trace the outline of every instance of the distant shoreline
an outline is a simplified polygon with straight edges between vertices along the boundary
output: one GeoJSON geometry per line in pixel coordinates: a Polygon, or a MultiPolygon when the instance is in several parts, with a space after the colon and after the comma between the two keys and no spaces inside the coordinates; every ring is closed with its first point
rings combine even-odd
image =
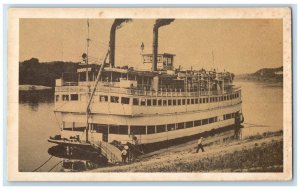
{"type": "Polygon", "coordinates": [[[23,84],[25,85],[19,85],[19,90],[22,91],[38,90],[48,90],[52,89],[52,87],[39,85],[29,85],[25,84],[27,85],[23,84]]]}

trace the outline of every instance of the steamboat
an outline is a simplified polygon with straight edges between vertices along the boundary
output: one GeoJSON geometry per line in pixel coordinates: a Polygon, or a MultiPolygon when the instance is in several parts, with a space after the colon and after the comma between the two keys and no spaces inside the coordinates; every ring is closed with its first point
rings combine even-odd
{"type": "MultiPolygon", "coordinates": [[[[233,85],[234,75],[229,72],[216,72],[216,70],[186,70],[174,67],[175,54],[166,53],[158,53],[158,32],[160,27],[170,24],[175,19],[157,19],[153,28],[153,49],[151,54],[141,54],[144,67],[137,69],[128,66],[120,67],[115,65],[115,38],[117,29],[128,19],[116,19],[111,28],[110,35],[109,48],[105,58],[101,64],[89,63],[88,49],[83,55],[83,63],[78,65],[76,76],[76,80],[71,80],[65,75],[61,78],[56,80],[55,95],[55,112],[61,118],[61,134],[49,138],[48,141],[63,147],[68,151],[75,149],[82,151],[95,151],[111,162],[119,162],[121,158],[121,148],[126,144],[137,152],[159,149],[165,145],[175,144],[186,139],[196,138],[230,130],[239,130],[243,121],[242,108],[241,89],[233,85]]],[[[87,39],[87,47],[90,40],[87,39]]],[[[141,49],[145,48],[142,43],[141,49]]]]}

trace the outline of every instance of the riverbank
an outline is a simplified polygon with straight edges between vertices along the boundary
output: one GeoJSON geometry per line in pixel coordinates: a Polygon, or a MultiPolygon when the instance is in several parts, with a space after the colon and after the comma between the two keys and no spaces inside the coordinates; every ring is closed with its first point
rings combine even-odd
{"type": "Polygon", "coordinates": [[[282,131],[276,132],[265,133],[262,135],[257,135],[248,137],[242,140],[223,143],[210,145],[205,147],[205,152],[195,153],[196,140],[174,147],[167,148],[147,155],[133,163],[124,165],[106,167],[104,168],[98,168],[88,172],[283,172],[283,140],[282,131]]]}
{"type": "Polygon", "coordinates": [[[52,89],[52,87],[39,85],[19,85],[19,90],[22,91],[37,90],[47,90],[52,89]]]}

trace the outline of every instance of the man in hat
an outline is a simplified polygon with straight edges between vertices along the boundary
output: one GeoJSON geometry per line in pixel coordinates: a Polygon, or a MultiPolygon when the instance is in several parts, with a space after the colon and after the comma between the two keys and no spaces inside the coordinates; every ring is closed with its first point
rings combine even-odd
{"type": "Polygon", "coordinates": [[[196,153],[198,153],[200,148],[201,148],[202,152],[204,152],[204,148],[203,147],[202,142],[204,138],[202,137],[200,137],[198,141],[198,144],[196,153]]]}
{"type": "Polygon", "coordinates": [[[123,149],[121,152],[122,162],[125,163],[126,163],[127,153],[126,149],[123,149]]]}

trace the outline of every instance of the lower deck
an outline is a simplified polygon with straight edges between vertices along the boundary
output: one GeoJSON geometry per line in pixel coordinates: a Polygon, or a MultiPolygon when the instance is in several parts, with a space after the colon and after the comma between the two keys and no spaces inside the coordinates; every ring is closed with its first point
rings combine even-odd
{"type": "MultiPolygon", "coordinates": [[[[185,115],[183,119],[178,120],[177,115],[171,115],[158,121],[152,119],[154,118],[143,117],[143,123],[135,124],[132,117],[128,122],[120,123],[116,120],[108,124],[106,122],[112,120],[102,120],[102,123],[99,122],[95,123],[92,122],[89,127],[88,138],[92,141],[102,141],[110,143],[116,141],[120,143],[124,143],[129,142],[133,144],[148,144],[180,138],[190,136],[217,129],[230,126],[237,125],[240,121],[241,108],[237,106],[221,110],[212,110],[206,113],[197,113],[193,115],[185,115]]],[[[85,126],[79,127],[64,127],[62,131],[62,138],[68,139],[71,137],[80,141],[85,141],[86,139],[85,126]]]]}

